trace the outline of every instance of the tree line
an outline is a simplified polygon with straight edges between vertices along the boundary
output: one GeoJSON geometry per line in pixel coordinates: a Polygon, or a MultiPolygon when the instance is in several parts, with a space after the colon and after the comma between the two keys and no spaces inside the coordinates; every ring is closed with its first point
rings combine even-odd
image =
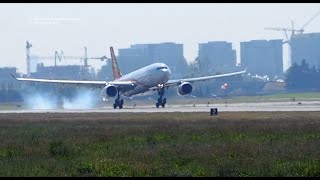
{"type": "Polygon", "coordinates": [[[315,65],[311,66],[307,63],[305,59],[301,60],[301,64],[293,63],[291,67],[286,71],[285,80],[285,86],[287,90],[307,91],[314,90],[320,90],[320,66],[316,67],[315,65]]]}

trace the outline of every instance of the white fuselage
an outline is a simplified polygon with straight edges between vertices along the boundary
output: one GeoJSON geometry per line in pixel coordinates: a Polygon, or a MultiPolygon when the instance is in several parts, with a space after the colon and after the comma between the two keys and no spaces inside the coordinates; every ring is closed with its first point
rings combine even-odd
{"type": "Polygon", "coordinates": [[[136,81],[137,83],[138,84],[134,87],[129,89],[124,89],[120,90],[121,94],[130,97],[130,96],[142,93],[149,91],[149,88],[157,86],[160,84],[165,84],[169,79],[171,72],[169,68],[166,64],[162,63],[154,63],[152,64],[132,72],[123,76],[115,81],[136,81]]]}

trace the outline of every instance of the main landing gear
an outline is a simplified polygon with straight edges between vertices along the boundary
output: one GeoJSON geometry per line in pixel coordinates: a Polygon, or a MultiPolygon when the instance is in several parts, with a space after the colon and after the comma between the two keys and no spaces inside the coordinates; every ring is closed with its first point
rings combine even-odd
{"type": "Polygon", "coordinates": [[[113,105],[113,106],[115,110],[118,106],[120,110],[121,109],[123,108],[123,99],[120,100],[120,93],[118,90],[118,94],[114,104],[113,105]]]}
{"type": "Polygon", "coordinates": [[[166,98],[163,98],[165,91],[163,85],[159,85],[158,94],[160,97],[158,99],[158,103],[157,101],[156,106],[158,109],[160,105],[161,106],[164,108],[166,103],[166,98]]]}

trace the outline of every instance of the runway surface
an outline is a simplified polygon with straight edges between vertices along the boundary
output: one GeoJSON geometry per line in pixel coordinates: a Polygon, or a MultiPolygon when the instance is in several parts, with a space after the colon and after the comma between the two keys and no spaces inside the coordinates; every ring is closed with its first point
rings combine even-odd
{"type": "Polygon", "coordinates": [[[130,106],[126,106],[122,109],[114,109],[109,106],[93,109],[33,109],[27,110],[23,109],[19,110],[0,110],[0,113],[87,113],[93,112],[110,113],[133,112],[133,113],[144,112],[148,113],[155,112],[210,112],[210,108],[218,108],[218,112],[223,112],[228,111],[232,112],[243,111],[320,111],[320,101],[301,101],[299,102],[274,102],[252,103],[243,103],[221,104],[197,104],[177,105],[173,105],[167,104],[165,108],[157,108],[154,106],[135,106],[137,107],[130,106]]]}

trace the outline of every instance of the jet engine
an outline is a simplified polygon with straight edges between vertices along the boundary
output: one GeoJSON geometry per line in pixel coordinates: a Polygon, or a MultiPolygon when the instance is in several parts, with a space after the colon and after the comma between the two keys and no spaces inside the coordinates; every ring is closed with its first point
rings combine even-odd
{"type": "Polygon", "coordinates": [[[180,95],[184,95],[189,94],[191,93],[193,88],[191,84],[192,83],[185,82],[181,84],[180,84],[177,89],[178,94],[180,95]]]}
{"type": "Polygon", "coordinates": [[[117,94],[117,88],[113,85],[108,85],[103,88],[103,93],[108,97],[115,97],[117,94]]]}

